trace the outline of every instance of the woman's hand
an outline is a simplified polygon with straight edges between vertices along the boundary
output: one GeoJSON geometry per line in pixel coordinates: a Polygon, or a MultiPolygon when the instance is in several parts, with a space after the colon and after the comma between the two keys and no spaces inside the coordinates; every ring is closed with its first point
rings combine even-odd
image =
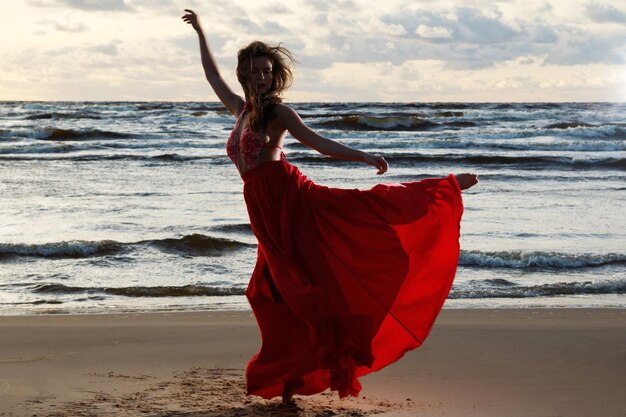
{"type": "Polygon", "coordinates": [[[187,13],[181,18],[187,23],[192,25],[198,35],[200,50],[201,60],[205,75],[207,80],[220,100],[231,113],[235,115],[239,114],[243,108],[245,103],[243,99],[232,91],[221,76],[216,62],[211,52],[196,13],[189,9],[184,9],[187,13]]]}
{"type": "Polygon", "coordinates": [[[186,23],[191,24],[194,29],[194,30],[198,31],[201,29],[198,17],[195,12],[189,9],[183,9],[188,13],[181,17],[186,23]]]}
{"type": "Polygon", "coordinates": [[[388,164],[386,160],[382,157],[369,154],[366,154],[366,156],[364,160],[364,162],[377,168],[378,170],[377,175],[381,175],[388,171],[388,164]]]}

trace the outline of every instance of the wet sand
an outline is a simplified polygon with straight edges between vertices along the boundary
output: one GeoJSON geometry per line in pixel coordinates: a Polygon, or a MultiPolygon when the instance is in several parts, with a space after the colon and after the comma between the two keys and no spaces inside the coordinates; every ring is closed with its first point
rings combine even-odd
{"type": "Polygon", "coordinates": [[[251,312],[201,312],[0,317],[0,416],[220,416],[429,416],[487,417],[626,416],[626,309],[504,309],[499,310],[444,310],[424,345],[382,371],[362,378],[363,390],[359,399],[339,400],[336,395],[327,393],[310,397],[296,397],[296,405],[288,407],[244,394],[243,367],[259,348],[259,334],[251,312]]]}

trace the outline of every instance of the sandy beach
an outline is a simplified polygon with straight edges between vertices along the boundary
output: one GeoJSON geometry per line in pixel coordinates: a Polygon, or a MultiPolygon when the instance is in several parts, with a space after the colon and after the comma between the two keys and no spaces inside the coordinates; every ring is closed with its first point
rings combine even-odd
{"type": "Polygon", "coordinates": [[[262,416],[477,416],[488,417],[625,416],[626,410],[626,311],[622,309],[504,309],[500,310],[444,310],[424,345],[382,371],[362,378],[363,390],[360,398],[343,400],[327,393],[311,397],[296,397],[296,404],[290,407],[244,395],[243,368],[261,344],[256,324],[250,312],[201,312],[0,317],[0,416],[262,416]]]}

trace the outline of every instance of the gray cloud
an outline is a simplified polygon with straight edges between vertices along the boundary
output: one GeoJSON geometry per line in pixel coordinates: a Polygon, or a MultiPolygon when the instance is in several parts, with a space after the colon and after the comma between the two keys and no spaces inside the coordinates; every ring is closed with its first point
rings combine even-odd
{"type": "Polygon", "coordinates": [[[585,6],[586,13],[589,18],[596,22],[602,23],[609,22],[622,23],[626,23],[626,12],[622,11],[618,9],[612,5],[604,3],[597,3],[593,2],[595,3],[590,3],[585,6]]]}
{"type": "Polygon", "coordinates": [[[307,6],[312,9],[319,12],[338,11],[346,11],[355,10],[358,8],[353,1],[349,0],[310,0],[307,2],[307,6]]]}
{"type": "Polygon", "coordinates": [[[127,0],[30,0],[31,5],[47,7],[54,6],[63,6],[86,11],[131,11],[134,9],[129,5],[127,0]]]}
{"type": "Polygon", "coordinates": [[[62,48],[58,48],[47,50],[44,53],[44,54],[51,57],[55,57],[59,56],[62,57],[71,56],[78,52],[78,48],[74,47],[60,47],[62,48]]]}
{"type": "Polygon", "coordinates": [[[270,16],[280,15],[293,14],[292,10],[287,7],[286,5],[281,3],[282,4],[277,4],[268,6],[264,9],[264,13],[266,13],[270,16]]]}
{"type": "Polygon", "coordinates": [[[458,22],[456,28],[453,29],[454,39],[470,43],[485,44],[490,44],[508,42],[523,35],[523,32],[519,32],[501,22],[495,18],[485,17],[478,9],[465,8],[457,9],[458,22]]]}
{"type": "Polygon", "coordinates": [[[559,37],[558,33],[554,29],[554,28],[542,22],[536,22],[525,28],[531,42],[537,43],[552,44],[558,42],[559,37]]]}
{"type": "Polygon", "coordinates": [[[231,20],[234,25],[233,29],[239,32],[248,32],[259,33],[263,31],[262,27],[256,23],[246,17],[238,17],[231,20]]]}
{"type": "MultiPolygon", "coordinates": [[[[452,68],[478,69],[491,66],[496,62],[515,58],[528,52],[528,39],[546,43],[555,41],[558,37],[555,31],[545,25],[535,25],[530,28],[515,29],[503,23],[497,17],[486,17],[477,9],[462,8],[457,10],[456,18],[431,12],[417,11],[413,13],[400,12],[380,17],[383,23],[389,25],[400,25],[406,29],[406,33],[390,34],[383,35],[366,31],[357,35],[340,29],[316,37],[316,43],[330,47],[330,52],[323,54],[311,50],[302,60],[309,67],[318,68],[329,65],[333,62],[361,63],[388,62],[399,65],[408,60],[431,59],[444,61],[452,68]],[[431,33],[444,32],[447,37],[428,36],[429,28],[434,28],[431,33]],[[416,31],[421,25],[423,30],[416,31]],[[421,36],[415,32],[425,35],[421,36]]],[[[349,22],[345,22],[346,27],[355,27],[349,22]]]]}
{"type": "Polygon", "coordinates": [[[85,57],[94,57],[93,53],[111,56],[115,56],[119,55],[118,45],[122,44],[122,41],[114,39],[105,43],[97,44],[87,44],[80,46],[75,46],[58,48],[47,50],[45,54],[52,57],[68,57],[73,56],[75,57],[80,56],[83,63],[90,60],[85,60],[85,57]]]}
{"type": "Polygon", "coordinates": [[[561,65],[575,65],[597,63],[620,65],[626,63],[625,57],[619,50],[626,42],[626,34],[608,37],[584,33],[579,35],[567,37],[557,47],[546,50],[548,57],[545,63],[561,65]]]}
{"type": "MultiPolygon", "coordinates": [[[[490,67],[496,63],[522,57],[546,57],[545,64],[573,65],[599,63],[606,64],[623,64],[625,59],[622,49],[626,41],[626,31],[614,30],[610,34],[597,28],[586,28],[569,24],[549,24],[541,19],[527,20],[520,18],[514,27],[504,21],[498,13],[491,10],[491,17],[485,16],[482,10],[464,7],[442,12],[424,11],[420,10],[413,13],[396,13],[381,17],[384,22],[392,24],[403,24],[410,33],[406,36],[401,36],[394,40],[396,47],[393,51],[388,51],[386,57],[394,62],[396,57],[442,60],[455,69],[477,69],[490,67]],[[422,36],[440,32],[448,37],[422,36]]],[[[613,21],[624,18],[614,6],[604,5],[593,9],[596,18],[608,19],[609,11],[613,16],[613,21]]]]}
{"type": "Polygon", "coordinates": [[[288,36],[289,32],[290,32],[285,26],[278,22],[270,20],[267,20],[262,23],[261,27],[264,34],[267,34],[278,37],[288,36]]]}
{"type": "MultiPolygon", "coordinates": [[[[399,24],[406,28],[409,35],[413,39],[417,38],[422,41],[437,44],[453,43],[486,44],[493,44],[509,42],[519,39],[527,39],[529,35],[526,28],[516,29],[502,22],[498,13],[495,17],[484,16],[482,10],[466,7],[450,10],[456,17],[436,13],[428,10],[418,10],[411,13],[397,13],[384,16],[380,19],[387,24],[399,24]],[[441,36],[435,36],[438,32],[441,36]]],[[[547,39],[549,32],[536,33],[537,38],[547,39]]]]}
{"type": "Polygon", "coordinates": [[[132,7],[128,4],[126,0],[56,0],[68,6],[78,9],[92,11],[125,11],[132,10],[132,7]]]}
{"type": "Polygon", "coordinates": [[[118,45],[122,43],[120,40],[113,40],[107,43],[96,45],[88,48],[89,51],[98,53],[111,56],[115,56],[118,55],[118,45]]]}
{"type": "Polygon", "coordinates": [[[51,27],[58,31],[64,32],[75,33],[84,32],[89,30],[88,26],[80,22],[73,22],[65,21],[65,22],[49,20],[45,20],[40,22],[42,25],[51,27]]]}

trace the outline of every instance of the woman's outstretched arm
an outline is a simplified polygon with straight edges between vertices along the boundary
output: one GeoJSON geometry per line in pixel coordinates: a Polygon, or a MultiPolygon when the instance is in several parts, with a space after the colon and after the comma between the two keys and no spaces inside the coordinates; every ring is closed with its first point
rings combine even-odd
{"type": "Polygon", "coordinates": [[[285,129],[295,138],[304,144],[314,149],[323,154],[337,159],[357,161],[372,165],[378,169],[378,174],[384,174],[388,168],[388,162],[382,157],[373,155],[347,147],[317,134],[303,123],[300,117],[294,110],[287,106],[283,105],[277,105],[275,109],[275,113],[285,129]]]}
{"type": "Polygon", "coordinates": [[[206,78],[216,94],[221,101],[233,115],[238,115],[242,110],[245,103],[241,97],[233,92],[220,75],[218,67],[212,54],[209,48],[202,28],[197,15],[191,9],[185,9],[186,13],[182,18],[186,23],[191,24],[194,29],[198,34],[201,54],[201,59],[206,78]]]}

